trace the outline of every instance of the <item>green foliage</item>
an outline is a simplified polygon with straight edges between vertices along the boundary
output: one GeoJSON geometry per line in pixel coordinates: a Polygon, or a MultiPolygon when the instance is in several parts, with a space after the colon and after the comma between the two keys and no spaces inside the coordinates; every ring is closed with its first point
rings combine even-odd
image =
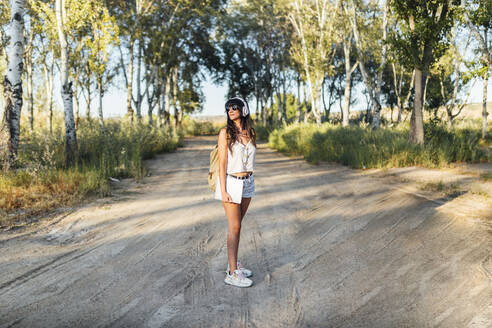
{"type": "MultiPolygon", "coordinates": [[[[475,0],[470,2],[472,2],[472,6],[476,10],[469,10],[470,12],[469,14],[471,22],[476,26],[481,26],[485,27],[490,28],[492,27],[492,3],[488,0],[475,0]]],[[[465,1],[466,3],[471,1],[465,1]]]]}
{"type": "Polygon", "coordinates": [[[265,124],[259,122],[254,125],[254,126],[257,136],[257,140],[261,140],[268,141],[270,134],[278,128],[282,128],[280,126],[265,124]]]}
{"type": "Polygon", "coordinates": [[[441,125],[430,123],[425,127],[426,146],[416,145],[408,140],[409,129],[403,127],[395,128],[382,128],[378,130],[373,130],[367,127],[358,127],[354,126],[346,127],[337,126],[326,123],[321,126],[310,124],[291,125],[284,128],[274,130],[269,137],[269,146],[283,152],[298,155],[303,155],[309,162],[318,163],[322,161],[335,162],[355,168],[375,168],[412,166],[443,167],[455,162],[474,162],[487,161],[487,155],[478,143],[480,135],[478,130],[462,129],[451,132],[441,125]]]}
{"type": "MultiPolygon", "coordinates": [[[[157,153],[175,150],[182,137],[182,133],[171,127],[159,128],[147,125],[142,125],[129,126],[125,123],[107,120],[103,129],[93,126],[86,121],[81,122],[81,126],[78,131],[78,160],[76,166],[81,169],[88,169],[100,172],[104,178],[113,177],[133,177],[137,179],[142,178],[145,173],[142,160],[150,158],[157,153]]],[[[23,136],[18,159],[19,166],[32,169],[36,171],[46,169],[64,169],[64,139],[61,131],[54,131],[53,135],[44,136],[40,133],[23,136]]]]}
{"type": "MultiPolygon", "coordinates": [[[[22,135],[18,161],[19,169],[0,175],[0,211],[14,214],[19,211],[25,215],[35,214],[57,206],[66,205],[89,194],[107,195],[110,191],[109,177],[116,178],[130,177],[139,180],[145,176],[146,170],[143,161],[158,153],[174,151],[182,141],[183,133],[171,127],[159,128],[147,125],[138,125],[131,127],[121,122],[107,120],[102,130],[86,121],[81,122],[81,126],[78,131],[78,162],[72,167],[64,168],[64,149],[65,145],[62,130],[57,128],[51,136],[45,131],[41,131],[28,135],[22,135]]],[[[0,217],[0,225],[5,224],[0,217]]]]}
{"type": "Polygon", "coordinates": [[[212,135],[218,135],[221,128],[225,126],[225,123],[214,122],[204,121],[199,121],[193,120],[186,116],[183,120],[182,125],[183,131],[186,136],[212,135]]]}
{"type": "Polygon", "coordinates": [[[418,68],[424,71],[444,54],[448,46],[447,34],[453,25],[458,14],[458,1],[444,0],[419,0],[415,1],[397,0],[390,0],[390,6],[395,14],[398,18],[398,24],[389,38],[390,42],[398,51],[396,52],[401,63],[409,68],[418,68]]]}

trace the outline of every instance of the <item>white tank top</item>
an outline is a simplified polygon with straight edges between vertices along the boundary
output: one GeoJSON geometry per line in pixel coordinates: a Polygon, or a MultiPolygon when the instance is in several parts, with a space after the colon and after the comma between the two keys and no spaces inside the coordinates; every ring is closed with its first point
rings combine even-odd
{"type": "Polygon", "coordinates": [[[227,149],[228,154],[227,169],[228,174],[243,172],[253,172],[254,167],[254,163],[256,152],[256,148],[253,144],[251,140],[245,145],[238,141],[234,142],[232,145],[232,154],[228,146],[227,149]]]}

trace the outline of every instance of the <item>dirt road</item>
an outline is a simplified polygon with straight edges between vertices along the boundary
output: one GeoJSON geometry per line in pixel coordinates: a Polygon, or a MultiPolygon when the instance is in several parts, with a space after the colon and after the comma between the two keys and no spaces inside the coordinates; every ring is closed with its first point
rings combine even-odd
{"type": "Polygon", "coordinates": [[[492,231],[489,208],[467,196],[448,200],[420,194],[408,186],[336,165],[312,166],[300,158],[288,158],[260,144],[255,169],[256,195],[243,222],[239,255],[243,263],[253,270],[254,285],[246,290],[226,285],[223,281],[226,267],[226,222],[222,205],[214,200],[206,182],[209,152],[216,138],[200,137],[185,140],[185,147],[147,162],[152,174],[142,185],[132,184],[112,198],[88,204],[67,215],[56,217],[25,230],[0,234],[0,327],[492,327],[492,231]]]}

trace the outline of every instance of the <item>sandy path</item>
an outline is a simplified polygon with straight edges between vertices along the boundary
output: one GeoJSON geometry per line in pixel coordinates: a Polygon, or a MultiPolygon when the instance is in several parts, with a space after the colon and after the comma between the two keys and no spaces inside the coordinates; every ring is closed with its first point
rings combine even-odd
{"type": "Polygon", "coordinates": [[[216,138],[202,137],[185,140],[185,147],[147,162],[152,172],[142,186],[136,186],[112,199],[89,204],[68,215],[49,220],[25,231],[0,234],[0,327],[446,327],[492,327],[492,232],[486,206],[462,196],[451,201],[418,196],[410,189],[384,178],[370,176],[336,165],[311,166],[301,159],[285,157],[263,146],[259,149],[255,171],[257,192],[243,224],[239,254],[242,262],[254,271],[254,287],[241,289],[225,285],[223,281],[226,264],[226,222],[221,204],[213,199],[206,182],[209,151],[216,138]]]}

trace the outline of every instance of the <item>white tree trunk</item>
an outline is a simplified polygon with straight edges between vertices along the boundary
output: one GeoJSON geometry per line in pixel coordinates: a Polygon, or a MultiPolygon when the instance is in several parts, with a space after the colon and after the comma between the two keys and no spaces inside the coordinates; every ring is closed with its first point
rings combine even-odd
{"type": "Polygon", "coordinates": [[[301,94],[300,87],[301,81],[300,76],[298,76],[297,83],[297,107],[295,119],[295,123],[299,123],[300,119],[301,111],[301,94]]]}
{"type": "Polygon", "coordinates": [[[178,99],[177,95],[178,91],[178,69],[176,66],[173,70],[173,79],[172,77],[173,83],[173,94],[172,92],[173,100],[173,104],[175,112],[175,126],[181,125],[182,113],[183,112],[179,110],[178,105],[178,99]]]}
{"type": "Polygon", "coordinates": [[[137,95],[136,106],[136,112],[137,122],[141,124],[141,109],[142,101],[143,97],[141,91],[141,71],[142,61],[141,59],[142,47],[139,40],[138,45],[137,68],[136,85],[137,91],[136,89],[137,95]]]}
{"type": "Polygon", "coordinates": [[[103,105],[102,102],[102,101],[104,93],[102,85],[102,79],[99,79],[98,82],[98,102],[99,100],[98,108],[98,112],[100,127],[104,127],[103,105]]]}
{"type": "Polygon", "coordinates": [[[48,113],[48,122],[47,122],[49,129],[50,135],[52,132],[52,128],[53,108],[53,79],[54,59],[49,67],[47,62],[43,62],[43,71],[45,80],[46,90],[45,88],[47,99],[46,109],[48,113]]]}
{"type": "MultiPolygon", "coordinates": [[[[373,109],[374,116],[373,114],[372,128],[379,128],[381,106],[380,101],[380,88],[382,76],[382,72],[381,71],[386,60],[386,46],[383,42],[383,51],[381,61],[379,68],[381,76],[376,77],[375,86],[369,75],[365,65],[365,59],[361,54],[363,49],[356,18],[356,10],[355,5],[352,1],[350,13],[347,7],[344,7],[346,13],[351,25],[356,45],[359,50],[359,56],[358,58],[359,66],[363,80],[370,98],[373,109]]],[[[386,26],[387,20],[386,16],[387,10],[386,0],[384,4],[385,10],[383,20],[383,38],[386,38],[386,26]]]]}
{"type": "Polygon", "coordinates": [[[302,19],[300,16],[300,7],[302,7],[302,0],[300,4],[296,0],[295,4],[297,16],[297,20],[292,14],[290,17],[293,24],[297,32],[301,39],[301,45],[303,56],[303,64],[310,95],[312,108],[312,112],[316,120],[317,124],[321,124],[321,115],[317,112],[318,108],[316,102],[318,98],[317,93],[319,90],[318,83],[312,80],[312,74],[316,78],[316,74],[312,73],[310,67],[309,67],[307,43],[305,39],[302,19]]]}
{"type": "MultiPolygon", "coordinates": [[[[414,69],[412,72],[412,76],[408,92],[404,103],[403,108],[408,109],[409,107],[409,103],[413,88],[414,88],[415,78],[416,73],[414,69]]],[[[401,113],[399,113],[398,121],[400,124],[401,120],[401,113]]],[[[405,121],[408,116],[408,114],[405,118],[405,121]]]]}
{"type": "Polygon", "coordinates": [[[67,43],[64,28],[64,19],[66,15],[65,10],[65,0],[56,0],[56,11],[55,9],[57,23],[57,27],[60,45],[61,63],[60,68],[61,84],[62,88],[61,92],[64,108],[65,130],[65,160],[67,165],[72,164],[75,159],[77,144],[75,124],[73,110],[73,100],[72,83],[68,79],[68,56],[67,43]]]}
{"type": "Polygon", "coordinates": [[[381,88],[383,75],[383,71],[385,67],[386,63],[387,43],[387,24],[388,20],[387,17],[388,9],[388,5],[387,1],[384,1],[383,6],[384,6],[382,28],[383,35],[382,40],[382,45],[381,60],[378,71],[375,89],[374,93],[376,105],[374,109],[373,121],[372,122],[372,127],[376,129],[379,128],[380,124],[381,99],[381,88]]]}
{"type": "Polygon", "coordinates": [[[311,112],[308,108],[307,95],[307,88],[306,83],[303,84],[304,98],[305,111],[304,116],[304,123],[308,123],[309,117],[311,112]]]}
{"type": "Polygon", "coordinates": [[[134,47],[134,43],[133,39],[130,40],[129,53],[129,62],[128,66],[127,85],[127,113],[130,124],[134,124],[133,123],[134,112],[132,107],[133,93],[133,71],[134,53],[133,55],[134,47]]]}
{"type": "Polygon", "coordinates": [[[34,112],[33,77],[33,62],[32,58],[33,52],[33,45],[34,33],[32,27],[29,36],[29,40],[26,49],[25,55],[26,77],[26,94],[28,102],[27,103],[27,108],[29,116],[29,127],[31,132],[35,131],[34,130],[34,112]]]}
{"type": "Polygon", "coordinates": [[[80,114],[79,110],[80,106],[79,97],[80,96],[79,89],[80,89],[79,84],[79,74],[77,71],[75,78],[74,77],[75,82],[74,89],[74,95],[75,119],[75,123],[76,129],[78,129],[80,122],[80,114]]]}
{"type": "MultiPolygon", "coordinates": [[[[392,63],[391,66],[392,66],[393,80],[393,87],[397,100],[397,104],[398,116],[397,121],[399,124],[401,120],[402,102],[402,97],[401,93],[403,76],[403,69],[401,69],[400,75],[397,79],[397,75],[395,63],[392,63]]],[[[393,122],[393,110],[392,108],[391,117],[391,122],[393,122]]]]}
{"type": "Polygon", "coordinates": [[[286,85],[286,81],[285,70],[283,70],[283,76],[282,80],[283,94],[282,111],[282,115],[283,123],[285,126],[287,123],[287,109],[286,104],[287,104],[286,85]]]}
{"type": "Polygon", "coordinates": [[[487,134],[487,119],[488,115],[487,108],[487,98],[488,78],[488,73],[486,73],[484,78],[483,81],[483,91],[482,112],[482,137],[484,140],[487,134]]]}
{"type": "Polygon", "coordinates": [[[165,123],[165,116],[164,116],[166,105],[166,96],[168,79],[167,75],[164,79],[163,83],[160,84],[160,91],[158,109],[158,121],[159,127],[162,127],[165,123]]]}
{"type": "Polygon", "coordinates": [[[162,107],[163,105],[163,112],[164,118],[163,118],[168,126],[170,123],[170,114],[169,107],[170,101],[169,103],[170,84],[170,80],[169,76],[166,76],[165,86],[164,90],[163,99],[162,107]]]}
{"type": "Polygon", "coordinates": [[[4,78],[4,94],[5,108],[3,114],[2,123],[0,129],[0,159],[4,162],[0,164],[6,171],[15,165],[19,141],[20,127],[20,118],[23,99],[22,98],[22,79],[23,65],[24,43],[24,8],[25,4],[24,0],[13,0],[11,3],[11,13],[9,33],[11,38],[7,49],[7,54],[8,64],[7,73],[4,78]]]}
{"type": "Polygon", "coordinates": [[[343,46],[345,63],[345,79],[344,96],[342,108],[342,113],[343,117],[342,126],[349,126],[350,99],[351,95],[351,77],[353,72],[357,66],[357,61],[352,67],[350,61],[350,38],[349,38],[343,42],[343,46]]]}
{"type": "Polygon", "coordinates": [[[90,112],[92,101],[92,94],[91,89],[90,82],[89,82],[86,89],[87,93],[86,106],[87,104],[86,111],[86,116],[90,124],[91,120],[91,112],[90,112]]]}
{"type": "Polygon", "coordinates": [[[282,100],[281,95],[280,86],[279,86],[276,91],[277,103],[277,121],[278,123],[282,123],[282,100]]]}

